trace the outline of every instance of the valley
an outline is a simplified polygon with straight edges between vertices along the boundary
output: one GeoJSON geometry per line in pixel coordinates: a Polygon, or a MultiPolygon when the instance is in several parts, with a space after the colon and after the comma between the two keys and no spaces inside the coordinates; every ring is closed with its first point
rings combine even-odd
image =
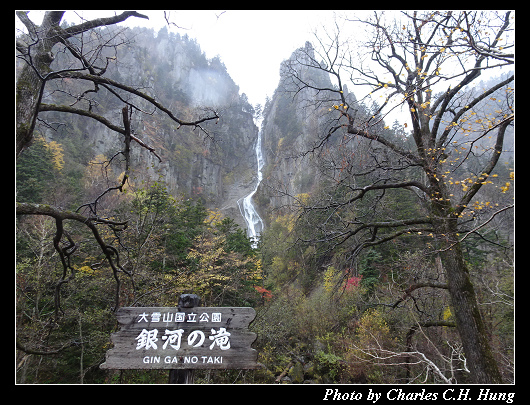
{"type": "MultiPolygon", "coordinates": [[[[115,311],[121,307],[175,307],[181,293],[199,294],[202,306],[254,307],[257,314],[249,329],[258,336],[253,345],[263,366],[260,370],[196,370],[195,383],[395,384],[506,383],[514,382],[514,218],[515,152],[513,55],[509,53],[512,12],[429,12],[399,13],[399,19],[386,21],[382,12],[364,20],[343,19],[343,23],[367,27],[366,37],[347,36],[337,25],[299,45],[280,65],[277,89],[260,104],[251,104],[223,63],[222,54],[208,59],[198,42],[183,30],[126,28],[111,23],[85,30],[62,21],[52,56],[37,46],[46,35],[31,33],[17,37],[17,139],[21,145],[16,164],[16,275],[17,383],[167,383],[167,375],[157,370],[100,370],[116,328],[115,311]],[[28,125],[19,125],[32,89],[27,78],[38,73],[42,84],[31,141],[26,141],[28,125]],[[480,18],[488,36],[469,22],[480,18]],[[479,76],[496,67],[499,75],[479,76]]],[[[222,357],[192,356],[186,362],[223,364],[222,357]]],[[[144,364],[177,363],[177,357],[147,356],[144,364]]],[[[18,12],[23,23],[28,15],[18,12]]]]}

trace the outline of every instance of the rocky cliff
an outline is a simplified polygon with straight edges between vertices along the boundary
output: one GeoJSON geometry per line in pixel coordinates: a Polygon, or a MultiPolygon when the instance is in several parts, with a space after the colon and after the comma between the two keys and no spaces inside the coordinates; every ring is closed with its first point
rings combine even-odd
{"type": "Polygon", "coordinates": [[[283,62],[280,67],[280,82],[271,100],[268,100],[264,109],[264,117],[262,126],[264,155],[265,159],[264,178],[256,197],[260,210],[267,213],[266,217],[270,217],[274,211],[280,212],[294,202],[291,197],[311,192],[320,180],[316,157],[308,152],[319,142],[330,122],[329,108],[334,104],[332,93],[319,92],[309,87],[301,89],[293,85],[292,76],[294,74],[315,87],[333,87],[327,74],[310,71],[304,66],[306,59],[315,57],[311,43],[306,42],[305,46],[294,51],[290,58],[283,62]]]}
{"type": "MultiPolygon", "coordinates": [[[[161,160],[143,148],[132,148],[132,183],[158,179],[164,181],[172,194],[202,199],[208,208],[219,208],[241,225],[245,226],[236,201],[251,192],[255,183],[257,164],[253,148],[259,131],[253,120],[253,109],[232,79],[219,58],[207,59],[194,39],[169,32],[164,28],[157,33],[145,28],[133,28],[119,38],[124,42],[108,51],[111,59],[106,76],[137,88],[150,94],[182,118],[189,119],[208,114],[208,109],[213,109],[220,114],[219,122],[207,122],[202,129],[187,127],[180,128],[164,114],[160,114],[138,100],[133,101],[148,114],[133,112],[131,129],[145,142],[154,147],[161,160]]],[[[109,157],[120,150],[122,139],[100,123],[80,116],[49,113],[46,117],[47,123],[54,122],[58,125],[40,125],[38,129],[47,140],[59,142],[64,149],[67,170],[81,171],[97,154],[109,157]]],[[[123,105],[101,88],[93,98],[93,109],[111,121],[116,121],[123,105]]],[[[50,88],[43,100],[48,103],[60,103],[68,91],[67,87],[76,83],[61,82],[56,88],[50,88]]],[[[101,30],[99,34],[104,37],[107,31],[101,30]]]]}

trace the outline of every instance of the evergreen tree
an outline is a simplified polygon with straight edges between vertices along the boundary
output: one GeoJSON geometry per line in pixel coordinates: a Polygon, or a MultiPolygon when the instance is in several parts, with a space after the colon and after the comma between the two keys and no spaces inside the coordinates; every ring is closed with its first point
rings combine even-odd
{"type": "Polygon", "coordinates": [[[53,162],[53,154],[46,145],[46,141],[43,138],[39,137],[34,140],[32,147],[24,151],[17,160],[16,167],[16,179],[17,201],[21,201],[35,203],[39,203],[43,202],[46,192],[57,175],[53,162]]]}

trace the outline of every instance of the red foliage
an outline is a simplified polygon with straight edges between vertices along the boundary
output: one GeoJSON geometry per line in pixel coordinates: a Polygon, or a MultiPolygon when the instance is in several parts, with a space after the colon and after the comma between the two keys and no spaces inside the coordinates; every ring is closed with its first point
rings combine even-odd
{"type": "Polygon", "coordinates": [[[361,275],[358,277],[354,276],[346,280],[346,290],[349,290],[355,287],[358,287],[362,279],[362,275],[361,275]]]}
{"type": "Polygon", "coordinates": [[[272,299],[272,292],[260,286],[254,286],[255,290],[259,293],[261,294],[262,298],[263,298],[268,301],[268,300],[272,299]]]}

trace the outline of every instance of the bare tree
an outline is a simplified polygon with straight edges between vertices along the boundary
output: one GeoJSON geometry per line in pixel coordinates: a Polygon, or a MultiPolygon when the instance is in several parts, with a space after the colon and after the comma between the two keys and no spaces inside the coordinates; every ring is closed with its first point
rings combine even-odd
{"type": "MultiPolygon", "coordinates": [[[[329,111],[331,119],[328,129],[308,152],[326,159],[328,176],[334,180],[326,193],[316,202],[305,204],[299,201],[302,211],[301,220],[319,211],[323,220],[316,228],[319,239],[335,246],[352,243],[351,258],[355,258],[364,249],[406,236],[430,236],[433,253],[440,256],[448,283],[438,286],[418,283],[414,288],[444,288],[449,292],[468,370],[474,383],[501,383],[501,375],[493,355],[463,253],[461,232],[476,232],[486,223],[469,228],[475,217],[473,206],[478,191],[492,183],[500,195],[509,189],[511,183],[495,184],[492,172],[496,168],[505,144],[505,133],[514,120],[512,74],[506,76],[490,87],[478,90],[473,87],[484,70],[513,64],[512,12],[436,12],[403,12],[399,18],[390,18],[382,12],[374,12],[372,18],[347,20],[347,24],[368,28],[355,51],[352,41],[342,39],[340,30],[316,36],[316,49],[302,48],[296,62],[288,67],[288,90],[297,98],[308,88],[327,101],[335,100],[329,111]],[[388,132],[383,120],[388,113],[399,108],[412,124],[411,136],[400,139],[388,132]],[[385,206],[388,195],[399,192],[402,199],[415,200],[419,209],[412,214],[385,206]],[[327,74],[335,81],[333,86],[323,87],[308,79],[307,71],[327,74]],[[348,98],[346,84],[369,89],[370,93],[365,99],[348,98]],[[380,94],[383,102],[374,106],[369,114],[361,114],[361,104],[380,94]],[[483,163],[472,175],[456,179],[473,159],[483,163]],[[492,99],[497,103],[494,114],[486,114],[483,106],[492,99]],[[355,154],[357,145],[367,149],[363,165],[355,154]],[[333,153],[326,149],[334,144],[333,153]]],[[[491,204],[490,211],[495,215],[512,208],[512,204],[491,204]]]]}
{"type": "Polygon", "coordinates": [[[355,344],[353,345],[352,356],[360,362],[368,362],[371,364],[394,367],[405,367],[407,374],[407,382],[410,383],[418,380],[423,383],[427,382],[432,373],[434,382],[439,382],[447,384],[453,384],[458,382],[456,375],[460,372],[469,372],[461,344],[448,341],[445,342],[450,350],[448,355],[441,353],[433,342],[426,335],[423,328],[437,326],[437,327],[452,326],[450,323],[438,322],[436,323],[425,323],[422,325],[417,323],[412,327],[407,335],[407,345],[406,350],[400,351],[387,348],[373,335],[370,344],[362,347],[355,344]],[[435,355],[431,355],[413,347],[411,341],[411,337],[418,329],[428,343],[435,355]],[[411,370],[411,366],[417,366],[418,372],[412,375],[411,370]],[[423,377],[423,381],[419,380],[423,377]]]}
{"type": "MultiPolygon", "coordinates": [[[[104,77],[110,62],[116,58],[103,55],[103,50],[117,45],[83,40],[83,34],[100,27],[113,25],[125,21],[128,17],[149,18],[134,11],[127,11],[112,17],[96,19],[62,29],[60,25],[65,11],[52,11],[46,13],[39,27],[29,19],[28,12],[18,11],[17,16],[28,30],[28,34],[16,39],[17,58],[24,61],[16,86],[16,149],[17,155],[31,143],[36,120],[41,111],[57,111],[82,115],[95,119],[115,131],[123,134],[124,129],[113,124],[103,117],[92,112],[91,104],[88,109],[80,109],[69,106],[46,105],[41,102],[45,87],[49,82],[67,78],[91,84],[79,97],[80,98],[91,92],[98,92],[101,87],[105,88],[119,99],[137,110],[142,111],[140,107],[126,100],[132,96],[142,99],[166,114],[179,125],[200,127],[200,124],[206,121],[219,118],[216,114],[191,121],[181,120],[171,111],[157,102],[155,98],[138,89],[104,77]],[[62,66],[51,66],[59,52],[67,52],[78,62],[74,65],[62,66]]],[[[144,148],[146,144],[134,137],[132,138],[144,148]]]]}
{"type": "Polygon", "coordinates": [[[155,150],[130,129],[132,112],[153,114],[158,109],[173,120],[177,127],[190,126],[206,132],[201,126],[204,122],[220,118],[214,110],[207,110],[209,114],[192,120],[183,120],[139,86],[132,86],[104,77],[109,65],[116,61],[117,47],[127,40],[122,31],[114,31],[105,36],[98,29],[115,25],[131,17],[149,18],[135,11],[126,11],[118,15],[86,21],[80,24],[67,27],[60,27],[65,11],[47,11],[40,26],[29,18],[28,12],[17,10],[16,15],[28,31],[16,39],[17,60],[22,63],[16,84],[16,157],[33,142],[35,123],[49,111],[86,116],[97,121],[123,137],[123,149],[110,158],[107,165],[120,158],[126,169],[120,182],[105,189],[92,201],[81,205],[75,212],[47,205],[22,202],[17,203],[16,214],[20,216],[29,215],[42,215],[55,219],[54,247],[59,256],[63,269],[62,275],[56,285],[56,314],[60,311],[60,287],[74,276],[74,270],[70,259],[79,246],[64,225],[68,222],[73,221],[88,227],[112,271],[117,284],[116,288],[115,311],[119,305],[120,284],[119,273],[129,273],[122,265],[118,250],[102,236],[101,227],[105,227],[108,234],[113,235],[119,242],[119,234],[127,225],[127,221],[110,219],[100,215],[98,206],[106,195],[114,191],[122,191],[128,179],[130,167],[130,151],[133,144],[146,149],[157,156],[155,150]],[[97,111],[97,102],[89,96],[97,93],[103,88],[124,105],[120,121],[113,122],[97,111]],[[62,89],[72,103],[61,105],[43,103],[44,89],[62,89]],[[66,84],[75,83],[75,87],[66,84]]]}

